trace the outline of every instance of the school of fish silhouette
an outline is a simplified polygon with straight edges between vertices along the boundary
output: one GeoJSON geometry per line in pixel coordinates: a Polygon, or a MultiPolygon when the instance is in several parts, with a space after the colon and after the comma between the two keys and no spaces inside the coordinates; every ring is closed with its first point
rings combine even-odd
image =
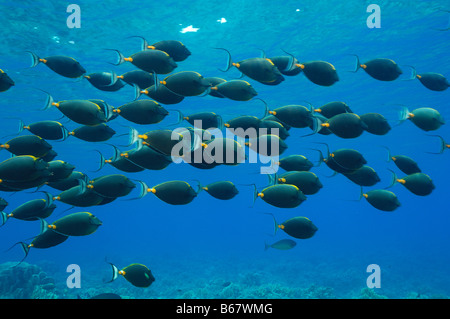
{"type": "MultiPolygon", "coordinates": [[[[71,78],[86,78],[96,89],[113,92],[127,85],[133,86],[136,94],[134,101],[115,108],[100,99],[55,101],[48,92],[44,110],[54,106],[69,119],[81,126],[70,132],[59,121],[20,122],[19,134],[0,146],[14,155],[0,163],[0,191],[13,192],[46,186],[62,192],[57,197],[44,190],[45,198],[28,201],[8,213],[2,211],[9,205],[1,198],[1,225],[12,218],[28,221],[41,220],[42,230],[30,243],[19,242],[27,256],[31,248],[48,248],[61,244],[70,236],[84,236],[94,233],[102,223],[97,217],[88,212],[71,213],[49,224],[46,220],[56,208],[56,200],[75,207],[89,207],[108,204],[118,198],[128,196],[135,188],[140,188],[139,199],[150,193],[170,205],[185,205],[194,200],[201,190],[220,200],[231,200],[239,193],[232,181],[221,181],[203,186],[199,182],[196,188],[184,181],[172,180],[150,187],[141,181],[135,182],[123,174],[104,175],[90,180],[85,173],[74,171],[75,166],[62,160],[54,160],[57,155],[47,140],[65,140],[70,135],[89,142],[106,142],[116,133],[108,124],[119,116],[134,124],[149,125],[162,122],[170,112],[163,105],[178,104],[188,97],[209,95],[216,98],[244,101],[256,99],[257,93],[249,82],[240,79],[226,80],[219,77],[205,77],[194,71],[175,72],[159,81],[158,76],[172,73],[179,64],[192,54],[181,42],[173,40],[160,41],[151,45],[142,37],[143,49],[127,58],[117,49],[118,61],[114,66],[129,62],[137,68],[122,75],[116,75],[113,71],[88,74],[78,61],[69,56],[50,56],[42,58],[30,51],[33,67],[43,64],[61,76],[71,78]],[[24,130],[33,134],[19,135],[24,130]],[[138,99],[144,95],[151,99],[138,99]]],[[[363,187],[373,186],[381,180],[359,151],[345,148],[332,151],[323,143],[327,150],[325,157],[319,149],[320,160],[314,163],[301,154],[278,158],[287,147],[286,141],[290,128],[311,128],[311,134],[334,135],[344,139],[355,139],[364,132],[377,135],[386,135],[392,128],[383,115],[377,113],[355,114],[346,103],[334,101],[315,109],[310,105],[287,105],[270,110],[267,104],[264,118],[247,115],[239,116],[225,122],[215,112],[203,112],[186,115],[177,110],[179,124],[186,121],[193,126],[180,131],[169,129],[157,129],[141,134],[134,128],[130,128],[129,146],[134,145],[133,149],[123,152],[113,144],[114,155],[107,160],[99,151],[101,162],[98,172],[107,163],[123,173],[165,169],[178,158],[199,169],[212,169],[219,165],[238,165],[246,160],[246,148],[270,158],[276,156],[277,160],[272,160],[272,166],[282,168],[286,173],[270,175],[269,185],[260,191],[254,186],[254,201],[259,198],[268,204],[280,208],[295,208],[322,188],[321,180],[309,169],[322,163],[361,187],[360,199],[365,198],[370,205],[381,211],[395,211],[400,205],[397,196],[386,188],[363,192],[363,187]],[[226,137],[213,135],[209,129],[228,130],[241,137],[240,142],[226,137]],[[174,156],[173,150],[181,142],[182,146],[174,156]]],[[[291,54],[284,51],[285,55],[267,58],[263,51],[261,56],[234,62],[229,51],[223,48],[214,48],[228,56],[226,71],[234,67],[251,80],[267,85],[279,85],[285,78],[302,74],[310,81],[319,86],[331,86],[339,79],[335,66],[325,61],[300,62],[291,54]]],[[[388,156],[406,176],[399,179],[392,170],[392,185],[400,183],[416,196],[427,196],[435,187],[431,178],[422,171],[414,160],[404,155],[392,155],[388,156]]],[[[355,54],[356,66],[354,73],[361,69],[378,81],[394,81],[403,73],[399,66],[391,59],[379,58],[362,63],[355,54]]],[[[425,132],[436,130],[445,123],[439,112],[432,108],[423,107],[411,111],[403,107],[398,121],[408,120],[425,132]]],[[[305,239],[312,237],[318,229],[310,219],[300,216],[289,219],[279,225],[272,214],[276,230],[281,229],[292,238],[305,239]]],[[[149,269],[142,264],[133,264],[120,270],[112,264],[113,280],[121,274],[135,286],[148,287],[154,280],[149,269]]],[[[434,91],[445,91],[450,85],[443,75],[436,73],[417,74],[412,66],[412,79],[417,79],[427,88],[434,91]]],[[[14,86],[14,81],[1,70],[0,91],[5,91],[14,86]]],[[[282,240],[265,248],[289,249],[296,245],[293,240],[282,240]]],[[[440,139],[441,149],[435,154],[440,154],[450,147],[440,135],[432,135],[440,139]]]]}

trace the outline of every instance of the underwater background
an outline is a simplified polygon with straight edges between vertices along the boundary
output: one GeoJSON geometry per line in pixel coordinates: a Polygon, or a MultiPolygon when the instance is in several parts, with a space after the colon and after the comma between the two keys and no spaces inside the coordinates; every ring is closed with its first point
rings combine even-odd
{"type": "MultiPolygon", "coordinates": [[[[71,212],[90,211],[104,223],[90,236],[72,237],[60,245],[47,249],[32,249],[21,266],[12,267],[24,257],[20,245],[9,248],[19,241],[26,241],[40,233],[40,222],[11,219],[0,228],[0,298],[88,298],[100,293],[113,292],[128,298],[448,298],[450,294],[449,262],[450,222],[448,205],[449,151],[439,155],[425,153],[440,151],[439,139],[427,135],[436,133],[450,140],[448,123],[435,132],[426,133],[408,121],[396,126],[400,104],[410,108],[433,107],[449,120],[449,91],[437,92],[426,89],[418,80],[401,81],[409,77],[409,66],[414,66],[418,72],[435,72],[450,76],[450,31],[436,31],[447,26],[449,14],[438,9],[449,9],[447,1],[235,1],[76,1],[81,9],[81,28],[69,29],[66,24],[68,1],[19,1],[0,1],[1,31],[0,66],[17,84],[0,95],[1,121],[0,136],[17,133],[19,117],[24,123],[61,118],[61,113],[55,108],[42,111],[46,97],[39,89],[49,92],[56,100],[75,99],[102,99],[116,107],[134,100],[134,91],[129,85],[117,92],[104,92],[93,87],[88,81],[63,78],[42,65],[30,69],[31,57],[24,51],[32,51],[40,56],[63,55],[74,57],[88,72],[113,71],[119,74],[135,69],[131,64],[113,65],[118,57],[106,49],[116,49],[128,56],[140,50],[140,40],[129,36],[144,36],[150,43],[170,39],[182,41],[192,54],[175,71],[192,70],[209,77],[215,76],[230,80],[240,76],[234,68],[223,74],[218,69],[226,66],[226,53],[212,48],[222,47],[230,51],[234,61],[260,56],[260,48],[269,56],[283,55],[282,49],[293,54],[301,61],[323,60],[332,63],[337,69],[340,81],[329,87],[317,86],[301,74],[287,78],[280,85],[268,86],[244,77],[271,108],[308,101],[316,107],[332,101],[345,101],[357,115],[375,111],[387,117],[393,127],[386,136],[365,134],[353,139],[319,135],[304,137],[311,130],[292,128],[286,142],[289,147],[283,155],[301,154],[316,162],[320,159],[314,148],[325,149],[313,142],[327,143],[331,149],[354,148],[361,152],[382,180],[370,190],[391,185],[391,168],[400,177],[404,176],[389,159],[384,145],[394,153],[411,156],[433,180],[436,189],[428,196],[416,196],[399,184],[390,188],[398,197],[402,205],[393,212],[381,212],[359,198],[361,188],[339,174],[330,178],[333,172],[324,164],[313,168],[324,187],[295,209],[276,208],[259,199],[253,204],[253,182],[260,190],[268,184],[267,176],[259,173],[258,164],[222,165],[210,170],[201,170],[186,164],[172,164],[163,170],[124,174],[152,186],[169,180],[201,181],[202,185],[228,179],[237,185],[239,193],[233,200],[221,201],[202,191],[189,205],[172,206],[150,194],[138,200],[119,199],[107,205],[67,210],[71,206],[58,202],[49,222],[71,212]],[[297,246],[290,250],[264,249],[265,245],[290,236],[280,230],[274,235],[274,218],[264,213],[272,213],[279,223],[296,216],[307,216],[319,229],[311,239],[296,240],[297,246]],[[351,54],[357,54],[363,62],[380,57],[394,59],[405,72],[397,81],[378,82],[361,70],[353,74],[355,59],[351,54]],[[133,263],[142,263],[151,270],[156,280],[149,288],[136,288],[122,278],[106,284],[112,275],[109,261],[121,268],[133,263]],[[366,25],[367,5],[377,3],[381,9],[381,29],[371,29],[366,25]],[[81,288],[68,289],[66,267],[75,263],[81,268],[81,288]],[[369,264],[378,264],[381,271],[381,288],[366,288],[369,264]],[[191,25],[196,32],[180,32],[191,25]]],[[[108,164],[98,172],[99,151],[107,158],[112,155],[112,147],[103,143],[91,143],[71,137],[61,142],[49,141],[59,158],[72,164],[91,178],[120,172],[108,164]]],[[[179,104],[164,107],[188,113],[212,110],[227,120],[240,115],[264,116],[264,105],[258,100],[243,102],[201,96],[186,98],[179,104]]],[[[108,143],[127,145],[128,125],[142,132],[166,127],[177,120],[176,112],[172,112],[161,124],[137,125],[119,117],[110,124],[118,133],[108,143]]],[[[0,194],[9,203],[6,213],[27,201],[44,196],[32,190],[0,194]]],[[[63,118],[63,124],[70,130],[80,125],[63,118]]],[[[55,196],[60,192],[45,186],[40,189],[55,196]]],[[[11,154],[3,149],[0,159],[6,160],[11,154]]]]}

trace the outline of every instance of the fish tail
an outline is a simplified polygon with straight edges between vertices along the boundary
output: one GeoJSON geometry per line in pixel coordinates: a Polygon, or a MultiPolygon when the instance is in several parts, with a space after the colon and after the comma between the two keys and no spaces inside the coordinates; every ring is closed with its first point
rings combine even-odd
{"type": "Polygon", "coordinates": [[[99,171],[103,168],[106,163],[106,159],[105,158],[101,152],[97,150],[95,150],[99,155],[100,156],[99,165],[98,169],[93,172],[97,172],[99,171]]]}
{"type": "Polygon", "coordinates": [[[356,61],[355,69],[354,71],[350,71],[348,72],[356,73],[361,67],[361,65],[358,55],[354,54],[350,54],[355,57],[356,57],[356,61]]]}
{"type": "Polygon", "coordinates": [[[403,122],[409,118],[409,113],[410,113],[408,108],[406,106],[402,106],[401,110],[399,112],[399,124],[403,122]]]}
{"type": "Polygon", "coordinates": [[[144,37],[140,36],[131,36],[127,38],[140,38],[142,40],[141,49],[142,51],[147,50],[149,45],[147,41],[144,37]]]}
{"type": "MultiPolygon", "coordinates": [[[[26,243],[22,242],[20,242],[16,244],[19,244],[20,244],[23,250],[24,254],[24,256],[20,262],[13,267],[15,267],[19,265],[25,260],[28,255],[30,247],[26,243]]],[[[15,245],[13,247],[16,245],[15,243],[15,245]]]]}
{"type": "Polygon", "coordinates": [[[181,123],[181,121],[182,123],[185,117],[183,113],[179,110],[173,109],[168,109],[168,111],[173,111],[177,113],[178,114],[177,117],[177,122],[176,122],[170,125],[177,125],[181,123]]]}
{"type": "Polygon", "coordinates": [[[112,269],[112,279],[109,281],[107,282],[112,282],[117,279],[119,274],[119,270],[114,264],[110,263],[109,264],[111,265],[112,269]]]}
{"type": "Polygon", "coordinates": [[[117,53],[118,57],[117,63],[113,63],[107,62],[113,65],[117,65],[116,66],[123,64],[125,61],[125,57],[119,50],[113,49],[104,49],[110,51],[115,51],[117,53]]]}
{"type": "Polygon", "coordinates": [[[32,68],[38,65],[41,61],[39,57],[33,52],[29,51],[25,51],[27,52],[31,55],[32,59],[32,63],[30,68],[32,68]]]}
{"type": "Polygon", "coordinates": [[[110,77],[111,83],[106,86],[111,86],[115,84],[118,80],[118,77],[116,73],[112,70],[113,71],[110,71],[111,76],[110,77]]]}
{"type": "Polygon", "coordinates": [[[200,181],[196,179],[194,180],[193,181],[197,183],[197,190],[195,191],[197,195],[203,190],[203,187],[200,181]]]}
{"type": "Polygon", "coordinates": [[[46,198],[45,201],[46,204],[45,207],[48,208],[53,204],[53,197],[49,192],[43,191],[43,194],[44,192],[46,198]]]}
{"type": "Polygon", "coordinates": [[[141,181],[137,181],[141,188],[141,190],[139,196],[135,199],[140,199],[147,195],[148,194],[148,190],[149,188],[147,184],[145,182],[141,181]]]}
{"type": "Polygon", "coordinates": [[[446,145],[446,143],[443,137],[439,135],[427,135],[429,136],[438,137],[440,140],[441,145],[440,147],[440,151],[438,152],[427,152],[425,153],[432,154],[441,154],[445,151],[447,143],[446,145]]]}
{"type": "Polygon", "coordinates": [[[404,65],[407,67],[411,68],[411,74],[409,78],[405,79],[403,79],[403,81],[407,81],[416,79],[417,77],[417,72],[415,68],[415,67],[408,65],[404,65]]]}
{"type": "Polygon", "coordinates": [[[254,98],[254,100],[259,100],[264,103],[264,114],[262,118],[267,117],[269,114],[269,110],[270,112],[268,104],[263,99],[259,98],[254,98]]]}
{"type": "Polygon", "coordinates": [[[392,156],[389,148],[385,146],[381,146],[386,149],[388,153],[388,157],[387,162],[390,162],[392,160],[392,156]]]}
{"type": "Polygon", "coordinates": [[[129,146],[139,141],[139,136],[138,138],[139,133],[135,128],[131,127],[130,126],[129,138],[129,142],[128,146],[129,146]]]}
{"type": "Polygon", "coordinates": [[[139,99],[142,94],[141,88],[138,85],[134,84],[133,83],[134,93],[134,97],[133,101],[135,101],[139,99]]]}
{"type": "Polygon", "coordinates": [[[47,221],[45,219],[41,218],[39,218],[41,222],[41,225],[40,234],[44,233],[48,228],[48,224],[49,225],[47,221]]]}
{"type": "Polygon", "coordinates": [[[270,245],[266,242],[264,243],[265,247],[264,245],[264,251],[267,251],[270,247],[270,245]]]}
{"type": "Polygon", "coordinates": [[[387,189],[388,189],[392,187],[396,184],[398,183],[397,180],[398,178],[395,172],[389,169],[388,169],[392,174],[391,184],[387,187],[384,188],[387,189]]]}
{"type": "Polygon", "coordinates": [[[295,58],[294,55],[288,52],[283,49],[280,49],[290,57],[287,65],[283,71],[287,71],[291,70],[294,65],[295,58]]]}
{"type": "Polygon", "coordinates": [[[19,120],[19,126],[17,134],[19,134],[24,130],[25,124],[22,120],[19,120]]]}
{"type": "Polygon", "coordinates": [[[275,236],[279,227],[279,225],[276,220],[273,214],[271,213],[265,213],[263,214],[270,215],[271,215],[273,219],[274,223],[274,234],[275,236]]]}
{"type": "Polygon", "coordinates": [[[254,191],[253,202],[252,207],[254,206],[255,202],[258,197],[258,194],[256,184],[251,184],[252,187],[253,185],[254,191]]]}
{"type": "Polygon", "coordinates": [[[267,174],[268,176],[268,181],[269,185],[273,185],[277,184],[278,178],[277,174],[275,173],[273,174],[267,174]]]}
{"type": "Polygon", "coordinates": [[[223,48],[213,48],[215,49],[222,50],[226,52],[228,56],[227,59],[227,64],[225,69],[224,70],[220,69],[219,70],[223,72],[226,72],[232,67],[233,63],[231,56],[231,54],[227,49],[223,48]]]}
{"type": "Polygon", "coordinates": [[[6,222],[8,218],[8,216],[5,212],[1,211],[0,214],[0,223],[1,221],[0,227],[4,225],[6,222]]]}

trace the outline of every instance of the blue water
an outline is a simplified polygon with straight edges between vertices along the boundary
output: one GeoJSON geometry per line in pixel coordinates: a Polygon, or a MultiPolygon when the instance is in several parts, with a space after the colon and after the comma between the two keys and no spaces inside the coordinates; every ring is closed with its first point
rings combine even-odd
{"type": "MultiPolygon", "coordinates": [[[[236,184],[240,193],[231,201],[220,201],[203,192],[189,205],[172,207],[150,194],[141,199],[130,201],[120,199],[104,206],[69,209],[68,205],[59,202],[49,222],[75,211],[90,211],[104,223],[95,233],[84,237],[71,237],[61,245],[47,249],[31,249],[25,262],[38,265],[55,279],[56,295],[63,299],[109,291],[131,298],[360,298],[366,293],[367,265],[378,264],[381,270],[381,288],[373,288],[374,293],[391,298],[434,298],[450,296],[448,210],[449,152],[439,155],[427,154],[439,150],[439,142],[406,120],[383,137],[366,133],[354,139],[317,135],[301,138],[309,129],[291,129],[284,155],[302,154],[315,161],[319,160],[313,142],[327,142],[332,149],[351,148],[359,150],[381,177],[381,182],[370,189],[383,188],[391,183],[389,168],[404,176],[387,157],[384,145],[396,153],[413,157],[425,173],[432,177],[436,188],[429,196],[417,197],[399,184],[392,188],[403,205],[394,212],[378,211],[365,201],[351,201],[359,198],[360,188],[341,175],[329,177],[333,172],[324,165],[312,169],[325,187],[294,209],[276,208],[258,199],[252,207],[253,188],[245,185],[255,183],[260,189],[267,185],[267,177],[258,173],[258,167],[247,163],[236,166],[219,166],[211,170],[200,170],[185,164],[173,164],[163,170],[126,174],[151,186],[170,180],[200,181],[204,184],[228,179],[236,184]],[[264,245],[290,236],[279,230],[273,238],[273,219],[264,213],[272,213],[279,223],[297,215],[309,217],[319,229],[313,238],[297,241],[297,246],[289,251],[264,250],[264,245]],[[105,260],[121,268],[133,263],[142,263],[150,268],[156,280],[148,289],[136,288],[122,278],[105,285],[111,269],[105,260]],[[81,288],[65,288],[68,264],[78,264],[81,269],[81,288]]],[[[240,75],[234,68],[224,74],[218,70],[226,65],[226,55],[213,47],[226,47],[236,61],[259,56],[262,48],[268,56],[283,55],[282,49],[292,53],[301,61],[324,60],[336,66],[340,81],[330,87],[316,86],[302,74],[288,78],[278,86],[267,86],[246,78],[271,108],[308,101],[317,107],[332,101],[344,101],[358,114],[378,111],[395,124],[400,103],[410,108],[433,107],[446,119],[450,119],[448,104],[450,91],[436,92],[425,89],[418,80],[401,81],[409,76],[407,65],[413,65],[419,72],[435,72],[450,76],[450,33],[433,30],[448,26],[449,14],[437,10],[449,4],[445,1],[376,1],[381,9],[381,29],[369,29],[366,24],[368,1],[282,1],[194,1],[76,1],[81,9],[81,29],[69,29],[66,25],[66,1],[0,1],[1,30],[0,67],[14,79],[16,86],[1,94],[1,136],[16,132],[19,117],[26,123],[62,117],[56,108],[40,112],[46,97],[39,89],[49,92],[56,100],[97,98],[117,107],[133,100],[133,90],[128,86],[117,92],[105,92],[95,89],[88,81],[63,78],[43,65],[28,69],[31,59],[25,51],[30,50],[41,56],[68,55],[78,60],[89,73],[114,70],[119,75],[135,68],[129,63],[113,67],[116,56],[105,48],[118,49],[127,56],[140,50],[140,40],[128,36],[143,35],[150,43],[170,39],[182,41],[192,53],[175,71],[192,70],[206,76],[218,76],[230,80],[240,75]],[[406,72],[394,82],[377,81],[364,72],[350,73],[355,63],[350,54],[356,54],[364,61],[380,57],[394,59],[406,72]],[[198,32],[179,32],[191,24],[198,32]]],[[[92,178],[121,172],[108,165],[94,174],[98,164],[97,149],[108,157],[112,155],[111,147],[101,143],[90,143],[71,137],[62,142],[50,142],[61,158],[92,178]]],[[[205,96],[185,98],[181,104],[166,106],[186,113],[214,111],[226,120],[241,115],[262,116],[264,111],[260,101],[241,102],[205,96]]],[[[24,256],[19,246],[6,250],[18,241],[27,241],[40,232],[40,223],[9,220],[0,230],[0,262],[18,262],[24,256]]],[[[109,123],[119,134],[126,133],[130,124],[140,132],[163,128],[177,119],[173,113],[158,125],[136,125],[120,117],[109,123]]],[[[9,203],[6,212],[43,194],[29,191],[1,194],[9,203]]],[[[450,139],[448,124],[433,133],[450,139]]],[[[126,143],[126,137],[114,137],[110,142],[120,146],[126,143]]],[[[70,131],[79,125],[64,118],[64,124],[70,131]]],[[[56,195],[60,192],[46,186],[41,189],[56,195]]],[[[7,159],[11,154],[1,150],[0,160],[7,159]]]]}

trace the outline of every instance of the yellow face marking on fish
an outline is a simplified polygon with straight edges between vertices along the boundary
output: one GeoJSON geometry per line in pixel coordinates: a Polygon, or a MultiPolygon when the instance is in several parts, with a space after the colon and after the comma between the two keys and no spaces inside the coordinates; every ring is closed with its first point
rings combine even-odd
{"type": "Polygon", "coordinates": [[[265,59],[271,63],[271,65],[274,65],[274,63],[268,58],[265,59]]]}
{"type": "Polygon", "coordinates": [[[6,73],[1,69],[0,69],[0,73],[6,73]]]}

